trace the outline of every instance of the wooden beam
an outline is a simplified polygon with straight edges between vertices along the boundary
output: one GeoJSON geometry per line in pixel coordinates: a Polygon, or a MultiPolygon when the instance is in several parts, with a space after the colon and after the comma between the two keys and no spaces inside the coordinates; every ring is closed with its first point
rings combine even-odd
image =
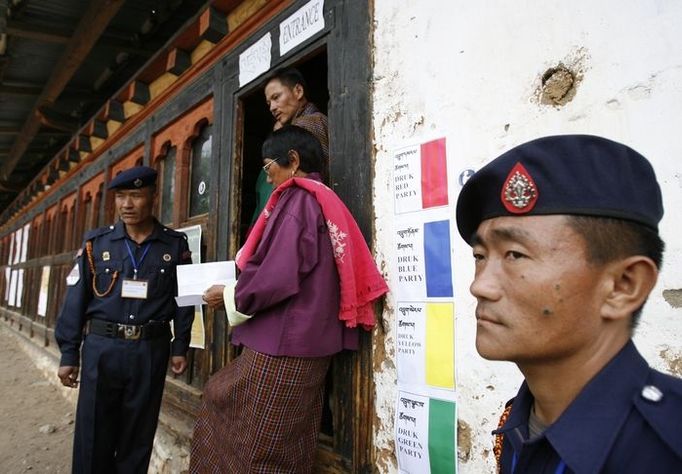
{"type": "Polygon", "coordinates": [[[13,20],[7,24],[7,34],[14,37],[29,39],[44,42],[63,44],[67,44],[70,39],[69,33],[65,30],[45,26],[45,25],[39,27],[19,21],[13,20]]]}
{"type": "Polygon", "coordinates": [[[91,152],[92,150],[90,140],[88,136],[80,134],[75,140],[74,144],[76,149],[80,152],[91,152]]]}
{"type": "Polygon", "coordinates": [[[27,97],[38,96],[42,92],[42,88],[39,86],[35,86],[13,85],[0,84],[0,94],[6,95],[12,97],[27,97]]]}
{"type": "Polygon", "coordinates": [[[68,160],[66,156],[62,156],[58,158],[57,169],[61,172],[65,172],[70,170],[72,164],[73,163],[68,160]]]}
{"type": "Polygon", "coordinates": [[[112,120],[120,122],[125,122],[125,117],[124,110],[122,102],[112,99],[106,103],[98,118],[106,122],[112,120]]]}
{"type": "Polygon", "coordinates": [[[57,112],[56,112],[45,106],[46,107],[40,107],[36,110],[36,114],[39,120],[40,124],[53,129],[59,130],[73,134],[78,130],[79,122],[72,118],[57,112]]]}
{"type": "MultiPolygon", "coordinates": [[[[43,90],[43,84],[21,83],[14,82],[10,84],[0,84],[0,94],[12,97],[35,97],[40,95],[43,90]]],[[[59,96],[63,98],[77,98],[83,100],[100,100],[104,97],[90,88],[84,88],[66,87],[59,96]]]]}
{"type": "Polygon", "coordinates": [[[183,50],[178,48],[174,48],[168,53],[166,65],[166,71],[178,76],[180,75],[191,66],[191,57],[189,53],[183,50]]]}
{"type": "Polygon", "coordinates": [[[91,136],[104,139],[108,138],[108,133],[106,125],[106,122],[97,119],[93,119],[86,128],[86,132],[91,136]]]}
{"type": "Polygon", "coordinates": [[[15,193],[20,191],[22,187],[14,183],[6,181],[0,181],[0,191],[9,192],[15,193]]]}
{"type": "MultiPolygon", "coordinates": [[[[7,33],[7,19],[9,7],[8,0],[0,0],[0,40],[4,42],[7,38],[1,36],[4,35],[7,33]]],[[[6,43],[1,45],[3,49],[4,50],[0,50],[0,55],[4,55],[6,51],[4,49],[6,47],[6,43]]]]}
{"type": "Polygon", "coordinates": [[[144,105],[150,100],[150,96],[149,89],[148,85],[140,81],[135,80],[130,83],[127,88],[122,98],[123,101],[129,101],[139,105],[144,105]]]}
{"type": "Polygon", "coordinates": [[[70,147],[67,150],[66,154],[68,158],[68,160],[74,163],[77,163],[81,161],[80,153],[75,149],[70,147]]]}
{"type": "Polygon", "coordinates": [[[38,98],[33,111],[28,117],[14,143],[11,155],[0,170],[0,179],[7,179],[14,169],[17,163],[38,131],[41,123],[35,113],[46,104],[54,103],[83,62],[107,26],[124,4],[124,0],[92,0],[66,46],[62,55],[55,65],[41,94],[38,98]]]}
{"type": "Polygon", "coordinates": [[[59,175],[58,171],[54,169],[50,169],[47,179],[47,184],[51,186],[53,184],[59,179],[59,175]]]}
{"type": "Polygon", "coordinates": [[[227,20],[226,16],[211,6],[208,7],[201,15],[199,19],[199,33],[202,38],[213,43],[218,43],[228,33],[227,20]]]}
{"type": "MultiPolygon", "coordinates": [[[[68,44],[72,37],[71,33],[68,30],[45,25],[36,26],[16,20],[13,20],[8,23],[7,30],[7,35],[15,37],[29,39],[41,42],[60,44],[68,44]]],[[[98,44],[116,49],[116,50],[147,58],[152,56],[156,51],[152,49],[137,46],[125,40],[104,35],[99,41],[98,44]]]]}
{"type": "MultiPolygon", "coordinates": [[[[75,131],[60,131],[41,129],[37,135],[43,137],[52,137],[50,136],[59,137],[72,135],[75,131]]],[[[0,127],[0,136],[15,135],[19,133],[20,131],[19,127],[0,127]]]]}

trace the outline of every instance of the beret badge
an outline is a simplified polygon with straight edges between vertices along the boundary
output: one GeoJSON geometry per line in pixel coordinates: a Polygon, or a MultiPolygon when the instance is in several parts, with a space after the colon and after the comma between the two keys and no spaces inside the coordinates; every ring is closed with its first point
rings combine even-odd
{"type": "Polygon", "coordinates": [[[139,178],[136,178],[133,183],[135,187],[140,188],[143,184],[143,180],[139,178]]]}
{"type": "Polygon", "coordinates": [[[530,212],[533,208],[538,198],[538,194],[537,187],[533,179],[523,165],[518,161],[508,175],[502,187],[501,198],[503,205],[508,212],[515,214],[522,214],[530,212]]]}

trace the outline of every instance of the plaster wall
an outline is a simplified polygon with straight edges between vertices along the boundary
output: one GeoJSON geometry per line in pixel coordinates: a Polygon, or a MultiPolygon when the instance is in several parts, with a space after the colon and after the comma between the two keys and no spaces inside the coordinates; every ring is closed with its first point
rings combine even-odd
{"type": "MultiPolygon", "coordinates": [[[[678,137],[682,126],[682,44],[678,30],[682,20],[682,3],[671,0],[617,0],[556,2],[491,0],[486,2],[379,0],[374,1],[373,125],[375,156],[376,251],[388,274],[395,255],[393,239],[392,152],[403,146],[446,136],[449,166],[450,200],[453,211],[459,189],[456,183],[459,170],[480,167],[509,148],[538,136],[568,133],[599,134],[630,145],[652,161],[663,190],[665,213],[660,230],[667,247],[663,269],[645,310],[634,340],[643,354],[655,368],[682,376],[682,243],[682,140],[678,137]],[[555,105],[543,103],[542,78],[547,70],[563,64],[575,79],[575,89],[555,105]]],[[[466,244],[455,233],[452,243],[456,323],[456,373],[458,396],[458,455],[460,472],[493,472],[492,436],[504,403],[515,394],[522,377],[513,364],[483,360],[475,351],[475,301],[467,289],[473,276],[473,260],[466,244]]],[[[375,439],[379,472],[396,472],[393,442],[393,421],[396,386],[393,296],[389,295],[383,316],[384,336],[375,353],[382,359],[375,361],[376,402],[375,439]]]]}

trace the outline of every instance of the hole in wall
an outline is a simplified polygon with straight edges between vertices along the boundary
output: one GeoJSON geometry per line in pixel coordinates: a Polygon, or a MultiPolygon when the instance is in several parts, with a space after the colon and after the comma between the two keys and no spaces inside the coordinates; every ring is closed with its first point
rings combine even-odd
{"type": "Polygon", "coordinates": [[[551,105],[564,105],[572,100],[575,95],[577,82],[575,74],[567,67],[560,63],[560,64],[547,70],[542,76],[542,80],[540,100],[542,104],[551,105]]]}

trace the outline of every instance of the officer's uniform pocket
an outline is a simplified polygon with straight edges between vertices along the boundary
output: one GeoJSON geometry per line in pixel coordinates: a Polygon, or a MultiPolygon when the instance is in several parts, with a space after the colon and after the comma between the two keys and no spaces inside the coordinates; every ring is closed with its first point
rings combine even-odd
{"type": "Polygon", "coordinates": [[[122,262],[115,260],[108,260],[95,262],[95,270],[94,281],[96,292],[99,293],[100,297],[107,297],[121,292],[114,291],[120,287],[120,281],[122,277],[121,273],[122,267],[122,262]]]}
{"type": "Polygon", "coordinates": [[[175,293],[175,266],[169,263],[170,264],[161,264],[149,267],[149,270],[146,277],[149,281],[150,294],[155,296],[174,295],[175,293]]]}

